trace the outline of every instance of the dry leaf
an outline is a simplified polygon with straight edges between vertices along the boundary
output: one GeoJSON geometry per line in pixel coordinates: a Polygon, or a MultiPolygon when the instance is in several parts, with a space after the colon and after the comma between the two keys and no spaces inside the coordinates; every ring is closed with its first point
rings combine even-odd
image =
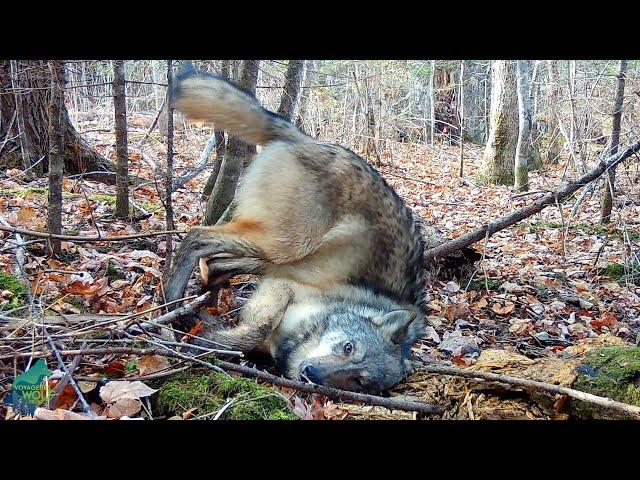
{"type": "Polygon", "coordinates": [[[148,355],[142,357],[137,360],[136,365],[139,371],[139,375],[146,375],[158,372],[170,368],[170,364],[167,358],[159,355],[148,355]]]}

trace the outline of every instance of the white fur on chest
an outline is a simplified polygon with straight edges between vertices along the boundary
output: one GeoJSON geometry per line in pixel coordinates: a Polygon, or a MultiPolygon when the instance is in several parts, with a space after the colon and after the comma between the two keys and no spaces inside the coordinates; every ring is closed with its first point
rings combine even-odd
{"type": "Polygon", "coordinates": [[[304,331],[303,324],[315,315],[327,307],[319,302],[302,302],[290,305],[287,309],[279,325],[268,338],[268,345],[271,355],[275,356],[277,348],[280,344],[283,337],[293,334],[297,331],[304,331]]]}

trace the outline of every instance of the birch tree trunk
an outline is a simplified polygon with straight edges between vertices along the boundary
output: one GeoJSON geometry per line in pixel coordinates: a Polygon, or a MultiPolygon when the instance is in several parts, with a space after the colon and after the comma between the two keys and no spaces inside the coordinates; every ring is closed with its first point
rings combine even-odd
{"type": "Polygon", "coordinates": [[[279,107],[277,113],[286,119],[291,121],[294,115],[299,94],[302,77],[304,62],[303,60],[290,60],[285,76],[285,81],[284,90],[282,94],[279,107]]]}
{"type": "Polygon", "coordinates": [[[114,70],[113,92],[114,108],[114,120],[116,143],[116,215],[121,218],[127,218],[129,215],[129,194],[128,155],[128,146],[125,85],[124,70],[124,60],[114,60],[113,64],[114,70]]]}
{"type": "Polygon", "coordinates": [[[514,61],[497,60],[492,64],[492,79],[489,135],[478,178],[486,184],[494,184],[513,185],[514,179],[514,162],[518,133],[518,118],[516,84],[516,65],[514,61]]]}
{"type": "MultiPolygon", "coordinates": [[[[49,110],[49,165],[48,222],[49,233],[62,234],[62,196],[65,144],[64,140],[65,134],[65,123],[63,119],[64,101],[64,64],[60,61],[52,60],[48,62],[51,76],[51,90],[49,110]]],[[[50,253],[55,256],[61,256],[61,240],[51,238],[48,242],[50,253]]]]}
{"type": "MultiPolygon", "coordinates": [[[[296,126],[303,131],[306,130],[303,128],[307,113],[309,100],[313,90],[310,88],[305,88],[301,95],[300,102],[295,122],[296,126]]],[[[306,60],[304,67],[304,76],[303,85],[306,87],[312,86],[314,81],[316,64],[314,60],[306,60]]],[[[346,112],[344,118],[346,123],[346,112]]],[[[345,103],[346,101],[346,93],[345,95],[345,103]]]]}
{"type": "Polygon", "coordinates": [[[528,164],[532,157],[531,132],[531,125],[532,121],[531,116],[530,87],[530,73],[531,61],[527,60],[517,60],[517,85],[519,124],[518,138],[516,149],[514,173],[516,190],[521,191],[528,191],[528,164]]]}
{"type": "MultiPolygon", "coordinates": [[[[616,86],[614,110],[612,117],[612,130],[610,143],[609,156],[616,154],[618,150],[619,142],[624,94],[627,66],[627,60],[620,60],[616,86]]],[[[605,176],[604,189],[601,204],[601,224],[607,224],[610,222],[613,200],[615,180],[615,167],[608,170],[608,175],[605,176]]]]}

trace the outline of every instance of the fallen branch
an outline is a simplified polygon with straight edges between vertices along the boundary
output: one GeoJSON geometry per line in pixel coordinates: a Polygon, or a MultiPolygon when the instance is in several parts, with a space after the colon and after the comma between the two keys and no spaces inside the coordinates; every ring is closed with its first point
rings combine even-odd
{"type": "MultiPolygon", "coordinates": [[[[360,402],[368,405],[381,406],[390,409],[409,411],[414,411],[427,414],[438,415],[444,413],[444,407],[437,406],[419,402],[394,398],[389,398],[347,391],[324,386],[287,379],[256,369],[228,362],[217,360],[215,365],[165,348],[150,348],[146,349],[123,347],[113,347],[111,348],[103,348],[72,350],[61,350],[57,353],[63,356],[110,354],[120,353],[125,354],[148,355],[154,354],[176,358],[192,362],[217,371],[221,369],[232,371],[276,385],[293,389],[303,392],[320,394],[335,400],[355,403],[360,402]]],[[[18,358],[29,356],[36,358],[48,357],[54,355],[54,352],[40,351],[23,354],[12,354],[0,356],[0,360],[18,358]]]]}
{"type": "Polygon", "coordinates": [[[185,231],[177,230],[154,232],[141,233],[137,234],[114,236],[76,236],[53,234],[46,232],[42,232],[34,231],[12,226],[8,224],[4,225],[0,223],[0,231],[4,231],[16,234],[20,234],[45,239],[57,239],[78,242],[107,242],[124,241],[141,238],[145,238],[171,234],[181,234],[188,233],[185,231]]]}
{"type": "Polygon", "coordinates": [[[540,198],[533,203],[487,224],[476,230],[424,252],[425,261],[434,261],[441,259],[454,252],[469,246],[521,221],[541,211],[547,206],[558,204],[582,187],[593,181],[612,168],[640,150],[640,140],[629,147],[610,157],[599,162],[597,167],[576,180],[565,184],[561,187],[540,198]]]}
{"type": "Polygon", "coordinates": [[[467,370],[452,367],[436,365],[425,365],[420,367],[419,371],[487,380],[518,386],[532,390],[543,391],[552,394],[557,394],[566,395],[581,401],[593,404],[640,418],[640,407],[620,402],[604,397],[591,394],[570,388],[538,381],[531,380],[507,375],[467,370]]]}

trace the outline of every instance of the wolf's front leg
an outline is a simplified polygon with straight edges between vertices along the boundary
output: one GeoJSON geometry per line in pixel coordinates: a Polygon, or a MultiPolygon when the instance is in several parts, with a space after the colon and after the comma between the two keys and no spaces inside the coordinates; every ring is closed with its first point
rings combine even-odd
{"type": "Polygon", "coordinates": [[[205,324],[204,330],[198,335],[226,349],[245,351],[260,350],[271,332],[279,325],[287,308],[293,299],[293,290],[288,282],[279,279],[265,278],[242,309],[240,316],[240,323],[237,327],[229,329],[221,329],[218,324],[205,324]]]}

